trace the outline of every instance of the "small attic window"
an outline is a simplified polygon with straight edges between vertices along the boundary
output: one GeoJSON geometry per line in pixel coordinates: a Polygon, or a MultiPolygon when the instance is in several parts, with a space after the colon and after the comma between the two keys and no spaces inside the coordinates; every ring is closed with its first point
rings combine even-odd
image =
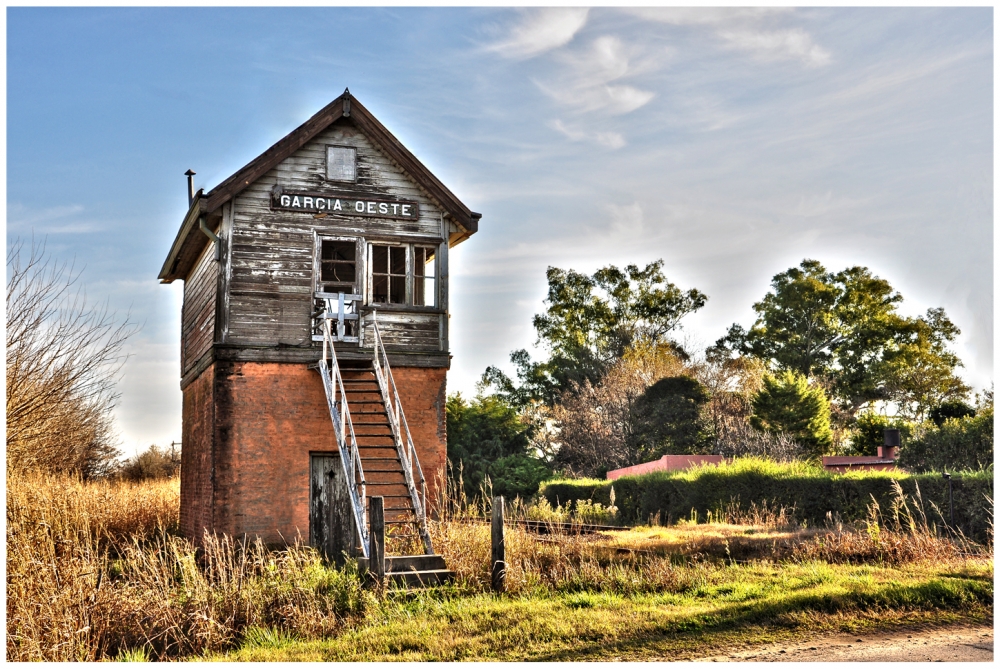
{"type": "Polygon", "coordinates": [[[356,149],[352,147],[327,146],[327,180],[334,181],[341,181],[354,182],[356,179],[356,149]]]}

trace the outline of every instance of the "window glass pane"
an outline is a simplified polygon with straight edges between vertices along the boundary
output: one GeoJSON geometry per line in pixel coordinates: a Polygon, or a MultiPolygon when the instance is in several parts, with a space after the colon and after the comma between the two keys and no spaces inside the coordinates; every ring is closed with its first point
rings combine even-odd
{"type": "Polygon", "coordinates": [[[372,248],[372,272],[383,274],[388,272],[388,247],[373,245],[372,248]]]}
{"type": "Polygon", "coordinates": [[[405,276],[390,276],[390,292],[389,301],[390,303],[401,304],[405,303],[405,276]]]}
{"type": "Polygon", "coordinates": [[[372,290],[372,298],[373,302],[382,303],[388,302],[388,277],[385,276],[373,275],[372,290]]]}
{"type": "Polygon", "coordinates": [[[421,306],[425,306],[425,290],[424,279],[418,276],[414,278],[414,284],[413,288],[414,292],[413,297],[413,301],[414,305],[421,306]]]}
{"type": "Polygon", "coordinates": [[[405,260],[406,248],[401,246],[397,247],[389,247],[390,257],[390,273],[396,275],[405,275],[406,271],[406,265],[405,260]]]}

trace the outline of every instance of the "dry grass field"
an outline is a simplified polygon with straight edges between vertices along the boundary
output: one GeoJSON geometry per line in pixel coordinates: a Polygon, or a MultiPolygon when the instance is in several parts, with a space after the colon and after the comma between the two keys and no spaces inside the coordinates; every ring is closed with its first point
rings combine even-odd
{"type": "Polygon", "coordinates": [[[909,511],[875,509],[864,528],[801,528],[781,511],[732,509],[712,522],[634,528],[594,535],[536,535],[516,526],[507,529],[508,594],[499,596],[489,592],[489,527],[465,517],[431,524],[435,545],[458,575],[453,585],[421,592],[372,592],[355,568],[331,569],[309,547],[293,546],[281,551],[209,536],[202,551],[176,534],[179,498],[177,479],[142,483],[78,481],[67,477],[9,475],[7,517],[7,656],[8,660],[203,659],[277,660],[576,659],[692,657],[708,649],[825,629],[992,617],[992,549],[936,537],[909,511]]]}

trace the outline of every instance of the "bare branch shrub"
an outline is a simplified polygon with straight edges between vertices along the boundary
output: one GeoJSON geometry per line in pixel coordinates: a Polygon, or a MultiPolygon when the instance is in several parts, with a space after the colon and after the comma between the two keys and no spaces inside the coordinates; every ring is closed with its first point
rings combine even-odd
{"type": "Polygon", "coordinates": [[[80,274],[64,263],[58,263],[45,253],[44,243],[16,241],[8,248],[7,261],[6,336],[7,470],[34,470],[76,472],[88,478],[108,474],[117,456],[111,413],[117,400],[116,381],[127,356],[123,352],[124,343],[138,328],[126,318],[120,322],[106,304],[90,304],[83,289],[77,285],[80,274]]]}
{"type": "Polygon", "coordinates": [[[754,429],[748,421],[752,411],[752,397],[760,390],[766,369],[762,362],[749,358],[723,360],[708,360],[693,367],[694,376],[709,389],[711,396],[708,411],[715,436],[714,454],[730,457],[764,457],[778,461],[788,461],[799,459],[804,451],[801,445],[788,435],[767,433],[754,429]]]}
{"type": "Polygon", "coordinates": [[[181,454],[177,444],[172,443],[170,447],[161,447],[153,444],[144,451],[130,458],[123,463],[117,473],[118,476],[124,479],[137,482],[152,479],[161,479],[174,477],[179,474],[181,463],[181,454]]]}
{"type": "Polygon", "coordinates": [[[633,412],[636,402],[650,385],[663,378],[684,374],[688,367],[666,346],[647,345],[634,347],[615,363],[596,387],[587,381],[564,394],[560,403],[553,408],[552,417],[559,425],[559,447],[554,456],[554,463],[572,475],[594,476],[604,471],[639,463],[640,454],[631,438],[634,425],[633,412]]]}

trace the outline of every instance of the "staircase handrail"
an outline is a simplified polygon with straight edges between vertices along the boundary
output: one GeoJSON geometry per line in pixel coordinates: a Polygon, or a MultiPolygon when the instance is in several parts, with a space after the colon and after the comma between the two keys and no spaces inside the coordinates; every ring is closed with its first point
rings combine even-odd
{"type": "Polygon", "coordinates": [[[413,443],[397,388],[391,370],[378,323],[376,310],[372,310],[372,318],[374,371],[392,429],[394,440],[400,459],[416,517],[420,534],[426,553],[432,554],[433,550],[426,520],[426,481],[413,443]],[[421,488],[418,494],[413,474],[414,464],[421,488]],[[402,440],[405,434],[405,444],[402,440]]]}
{"type": "Polygon", "coordinates": [[[319,367],[329,408],[334,426],[338,449],[348,487],[363,557],[368,557],[369,538],[367,512],[366,481],[341,374],[334,346],[334,339],[331,324],[337,320],[335,313],[324,298],[325,308],[321,317],[323,321],[323,349],[319,367]]]}

